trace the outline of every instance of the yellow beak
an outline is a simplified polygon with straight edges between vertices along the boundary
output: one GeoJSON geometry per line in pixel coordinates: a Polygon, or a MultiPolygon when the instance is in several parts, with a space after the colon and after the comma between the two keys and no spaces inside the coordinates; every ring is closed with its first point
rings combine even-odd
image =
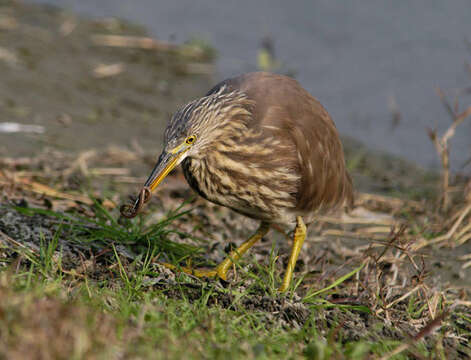
{"type": "Polygon", "coordinates": [[[179,161],[185,152],[183,151],[179,153],[173,153],[163,152],[160,156],[158,161],[151,173],[144,186],[149,188],[152,192],[163,180],[179,163],[179,161]]]}

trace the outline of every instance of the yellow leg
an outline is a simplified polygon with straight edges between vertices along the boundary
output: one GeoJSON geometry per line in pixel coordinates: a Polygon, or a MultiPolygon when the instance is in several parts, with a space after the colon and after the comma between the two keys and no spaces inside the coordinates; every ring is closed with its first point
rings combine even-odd
{"type": "Polygon", "coordinates": [[[226,280],[228,270],[230,269],[234,262],[238,261],[243,255],[245,253],[268,232],[269,228],[269,223],[262,222],[254,235],[253,235],[236,249],[231,252],[224,261],[219,264],[216,268],[212,269],[194,269],[187,267],[177,267],[174,265],[166,263],[162,263],[160,264],[172,270],[177,270],[179,269],[184,272],[198,277],[212,277],[219,276],[221,279],[226,280]]]}
{"type": "Polygon", "coordinates": [[[234,262],[238,261],[255,243],[262,239],[264,235],[268,232],[269,228],[269,223],[262,222],[254,235],[253,235],[246,241],[228,255],[224,261],[219,264],[216,268],[217,275],[222,279],[225,280],[227,279],[227,271],[230,269],[234,262]]]}
{"type": "Polygon", "coordinates": [[[297,224],[295,229],[292,248],[291,253],[282,284],[278,291],[284,292],[288,289],[292,279],[293,273],[298,257],[306,236],[307,230],[301,216],[297,216],[297,224]]]}

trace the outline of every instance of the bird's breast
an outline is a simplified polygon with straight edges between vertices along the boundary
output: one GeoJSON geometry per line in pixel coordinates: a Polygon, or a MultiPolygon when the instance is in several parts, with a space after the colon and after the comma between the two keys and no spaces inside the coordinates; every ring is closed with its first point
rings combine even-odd
{"type": "Polygon", "coordinates": [[[296,207],[296,194],[299,183],[299,175],[291,172],[285,167],[275,166],[267,169],[268,160],[264,159],[259,163],[254,159],[246,158],[244,162],[237,158],[236,152],[231,156],[218,152],[210,152],[203,158],[186,158],[182,164],[185,177],[190,186],[200,195],[210,201],[230,208],[252,218],[268,221],[285,222],[284,218],[296,207]]]}

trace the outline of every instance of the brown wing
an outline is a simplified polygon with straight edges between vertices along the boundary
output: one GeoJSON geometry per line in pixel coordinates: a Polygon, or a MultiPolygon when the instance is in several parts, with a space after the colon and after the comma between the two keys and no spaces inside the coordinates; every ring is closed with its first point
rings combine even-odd
{"type": "Polygon", "coordinates": [[[346,170],[343,149],[335,126],[330,116],[321,104],[305,90],[300,85],[296,80],[285,76],[261,72],[247,74],[227,80],[215,87],[212,91],[224,84],[228,86],[228,90],[238,89],[246,93],[257,104],[253,110],[254,126],[260,126],[270,131],[281,141],[294,142],[296,155],[292,154],[288,161],[296,162],[296,166],[301,176],[301,184],[297,194],[297,209],[301,211],[311,211],[331,208],[343,204],[346,200],[350,205],[353,201],[353,190],[351,178],[346,170]]]}

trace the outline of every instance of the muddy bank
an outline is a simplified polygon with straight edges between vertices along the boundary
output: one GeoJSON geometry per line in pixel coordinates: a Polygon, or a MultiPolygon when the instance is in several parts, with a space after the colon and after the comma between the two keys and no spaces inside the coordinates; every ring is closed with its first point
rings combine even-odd
{"type": "Polygon", "coordinates": [[[39,6],[13,1],[3,1],[0,10],[0,121],[41,126],[43,134],[25,133],[8,134],[0,133],[0,154],[10,156],[28,156],[49,147],[64,151],[78,151],[91,148],[102,148],[111,144],[129,146],[134,139],[144,148],[158,149],[161,143],[163,129],[169,116],[180,105],[199,95],[213,83],[207,74],[191,75],[197,65],[206,62],[204,48],[196,56],[185,56],[177,51],[140,49],[132,46],[119,48],[98,45],[92,37],[98,35],[121,35],[142,37],[147,34],[142,28],[114,19],[90,21],[50,6],[39,6]]]}
{"type": "MultiPolygon", "coordinates": [[[[10,134],[0,133],[0,155],[12,157],[33,155],[47,148],[68,152],[79,152],[91,149],[102,149],[112,145],[142,149],[157,156],[162,144],[162,133],[169,117],[182,104],[205,93],[217,80],[211,72],[211,59],[215,52],[204,44],[192,44],[193,52],[168,51],[164,48],[155,50],[141,49],[130,46],[118,47],[98,45],[94,40],[97,35],[147,36],[144,29],[116,19],[88,20],[54,7],[42,6],[6,1],[0,9],[0,70],[2,77],[0,84],[0,121],[40,126],[43,134],[22,132],[10,134]]],[[[349,165],[354,174],[358,189],[418,197],[434,193],[434,176],[405,161],[370,150],[359,142],[344,137],[344,143],[349,165]]]]}

